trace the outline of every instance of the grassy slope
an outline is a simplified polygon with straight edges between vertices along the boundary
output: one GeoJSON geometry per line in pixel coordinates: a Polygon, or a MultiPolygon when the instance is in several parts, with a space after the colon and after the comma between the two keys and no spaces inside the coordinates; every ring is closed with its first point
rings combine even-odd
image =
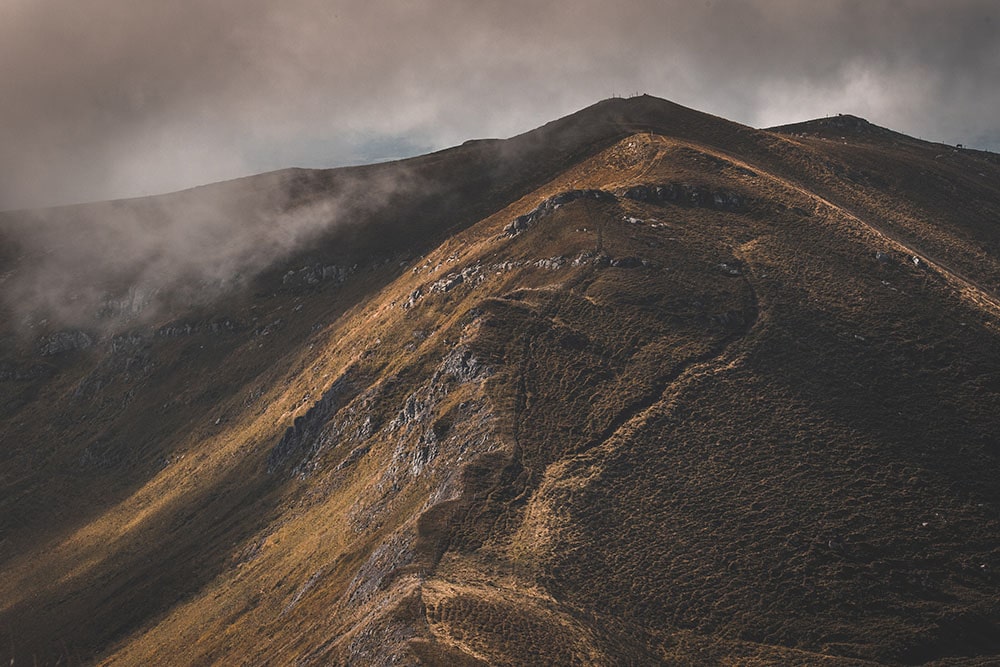
{"type": "MultiPolygon", "coordinates": [[[[288,321],[269,341],[240,334],[152,345],[156,366],[124,412],[112,401],[135,380],[120,375],[89,404],[67,408],[46,437],[26,406],[7,421],[4,440],[48,451],[41,482],[27,453],[11,459],[21,472],[3,478],[25,520],[8,519],[0,613],[18,657],[102,654],[109,663],[381,663],[396,658],[440,664],[677,662],[737,661],[780,664],[912,662],[997,654],[998,512],[996,418],[1000,387],[990,218],[1000,201],[967,171],[980,168],[996,184],[997,166],[953,156],[944,167],[932,145],[869,137],[840,141],[757,132],[647,98],[605,104],[533,136],[560,145],[568,170],[505,208],[460,232],[400,271],[394,263],[367,273],[340,291],[262,294],[236,305],[288,321]],[[550,196],[577,187],[620,192],[636,183],[684,183],[743,195],[740,211],[616,199],[569,202],[513,239],[501,234],[508,222],[550,196]],[[89,429],[149,448],[132,459],[82,474],[74,465],[89,429]],[[295,416],[302,416],[334,385],[330,414],[305,419],[305,437],[268,474],[267,457],[295,416]],[[931,169],[948,196],[911,192],[906,179],[931,169]],[[590,150],[645,129],[591,158],[569,139],[586,135],[590,150]],[[70,510],[51,500],[62,485],[83,497],[70,510]],[[433,283],[468,268],[464,283],[436,293],[433,283]],[[644,258],[646,266],[610,266],[622,258],[644,258]],[[881,177],[843,178],[842,166],[881,177]],[[935,264],[914,267],[911,248],[935,264]]],[[[76,357],[36,391],[42,407],[71,392],[90,361],[76,357]]],[[[465,227],[471,209],[457,206],[458,217],[435,228],[465,227]]]]}

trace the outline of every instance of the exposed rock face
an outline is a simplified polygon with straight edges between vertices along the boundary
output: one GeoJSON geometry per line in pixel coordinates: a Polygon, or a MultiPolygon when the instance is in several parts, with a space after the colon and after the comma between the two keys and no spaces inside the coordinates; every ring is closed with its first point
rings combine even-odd
{"type": "Polygon", "coordinates": [[[532,227],[538,220],[552,213],[561,206],[577,200],[588,199],[604,202],[615,202],[618,196],[640,202],[662,204],[668,203],[730,211],[742,211],[746,205],[744,197],[734,191],[722,190],[713,190],[706,187],[681,183],[667,183],[654,185],[638,185],[627,188],[618,194],[598,189],[570,190],[548,198],[528,213],[517,217],[504,228],[503,235],[512,238],[532,227]]]}
{"type": "Polygon", "coordinates": [[[464,276],[460,273],[452,273],[431,285],[431,291],[434,292],[445,293],[450,291],[455,287],[464,282],[464,276]]]}
{"type": "Polygon", "coordinates": [[[421,287],[416,287],[409,295],[407,299],[402,305],[402,309],[407,309],[411,308],[416,305],[420,298],[423,296],[424,292],[421,287]]]}
{"type": "Polygon", "coordinates": [[[449,292],[456,287],[462,284],[473,284],[480,275],[481,267],[477,266],[467,267],[459,271],[448,274],[447,276],[431,284],[429,290],[435,293],[445,293],[449,292]]]}
{"type": "MultiPolygon", "coordinates": [[[[427,427],[436,412],[436,406],[449,392],[453,384],[461,384],[485,379],[491,375],[491,369],[481,362],[472,350],[464,347],[457,347],[447,354],[426,385],[406,398],[403,405],[397,415],[387,426],[390,431],[402,431],[407,433],[418,427],[427,427]]],[[[433,436],[428,437],[433,440],[433,436]]]]}
{"type": "Polygon", "coordinates": [[[441,365],[432,377],[432,383],[453,380],[461,383],[465,383],[484,379],[490,376],[492,372],[489,367],[482,363],[473,351],[464,347],[458,347],[452,349],[442,361],[441,365]]]}
{"type": "Polygon", "coordinates": [[[606,266],[610,265],[611,259],[607,254],[596,250],[590,250],[580,253],[572,262],[572,266],[577,266],[589,264],[593,264],[599,266],[606,266]]]}
{"type": "Polygon", "coordinates": [[[268,473],[272,473],[295,456],[307,458],[326,443],[336,437],[336,430],[325,428],[336,413],[341,408],[356,395],[358,379],[354,377],[354,370],[348,369],[342,376],[338,378],[314,405],[304,414],[295,419],[293,425],[287,428],[282,438],[269,454],[267,462],[268,473]]]}
{"type": "Polygon", "coordinates": [[[744,209],[745,203],[744,198],[736,192],[723,190],[719,191],[714,191],[706,187],[680,183],[668,183],[653,185],[637,185],[622,191],[622,197],[641,202],[660,204],[668,203],[730,211],[739,211],[744,209]]]}
{"type": "Polygon", "coordinates": [[[503,231],[504,235],[508,237],[514,237],[531,227],[541,218],[550,214],[561,206],[576,200],[585,199],[607,202],[612,202],[616,199],[612,193],[597,189],[588,189],[584,190],[571,190],[556,195],[545,200],[529,213],[519,216],[506,226],[503,231]]]}

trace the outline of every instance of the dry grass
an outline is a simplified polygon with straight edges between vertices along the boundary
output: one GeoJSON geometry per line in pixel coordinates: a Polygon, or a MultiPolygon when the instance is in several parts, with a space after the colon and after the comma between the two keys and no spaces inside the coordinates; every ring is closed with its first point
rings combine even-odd
{"type": "MultiPolygon", "coordinates": [[[[126,371],[104,347],[52,359],[52,374],[0,384],[23,401],[5,412],[0,597],[0,630],[16,658],[125,664],[650,664],[986,664],[1000,655],[1000,570],[996,421],[1000,408],[1000,364],[995,299],[998,194],[968,169],[1000,176],[996,163],[963,153],[936,160],[938,147],[879,133],[834,139],[760,132],[646,98],[608,103],[513,142],[518,163],[498,144],[476,145],[419,159],[409,167],[462,178],[451,204],[435,210],[432,197],[319,244],[309,256],[355,252],[371,260],[341,288],[278,288],[282,267],[224,305],[239,322],[283,322],[266,338],[252,329],[145,342],[126,371]],[[636,184],[669,185],[740,196],[736,210],[688,200],[645,202],[621,196],[636,184]],[[506,225],[556,194],[597,188],[618,196],[567,202],[511,238],[506,225]],[[408,245],[420,242],[426,254],[400,262],[408,245]],[[88,377],[101,385],[81,398],[76,388],[88,377]],[[402,233],[382,251],[387,229],[402,233]]],[[[320,174],[301,186],[321,189],[332,176],[320,174]]]]}

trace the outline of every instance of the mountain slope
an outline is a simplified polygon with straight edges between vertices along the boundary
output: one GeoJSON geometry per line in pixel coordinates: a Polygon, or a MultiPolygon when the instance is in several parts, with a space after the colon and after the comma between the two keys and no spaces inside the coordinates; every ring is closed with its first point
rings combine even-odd
{"type": "MultiPolygon", "coordinates": [[[[952,151],[883,131],[826,136],[811,124],[760,132],[649,97],[608,101],[506,142],[481,142],[389,166],[259,177],[265,200],[282,212],[340,196],[338,210],[356,211],[358,223],[325,227],[218,298],[174,300],[100,328],[9,330],[5,339],[0,617],[13,658],[117,663],[394,664],[692,663],[850,664],[986,663],[1000,655],[1000,529],[996,419],[1000,402],[996,249],[1000,168],[989,156],[952,151]]],[[[36,246],[6,259],[16,278],[36,246]]],[[[17,215],[2,230],[23,240],[17,215]]],[[[125,270],[112,278],[126,286],[137,277],[125,270]]]]}

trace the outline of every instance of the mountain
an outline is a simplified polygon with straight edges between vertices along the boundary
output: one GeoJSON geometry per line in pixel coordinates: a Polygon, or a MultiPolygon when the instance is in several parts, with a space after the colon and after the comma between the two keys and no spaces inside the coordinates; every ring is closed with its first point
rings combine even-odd
{"type": "Polygon", "coordinates": [[[0,216],[0,651],[16,664],[480,665],[487,664],[997,664],[1000,648],[1000,161],[994,154],[919,141],[846,115],[760,131],[647,96],[605,101],[512,139],[479,141],[400,162],[333,170],[289,170],[152,198],[0,216]]]}

